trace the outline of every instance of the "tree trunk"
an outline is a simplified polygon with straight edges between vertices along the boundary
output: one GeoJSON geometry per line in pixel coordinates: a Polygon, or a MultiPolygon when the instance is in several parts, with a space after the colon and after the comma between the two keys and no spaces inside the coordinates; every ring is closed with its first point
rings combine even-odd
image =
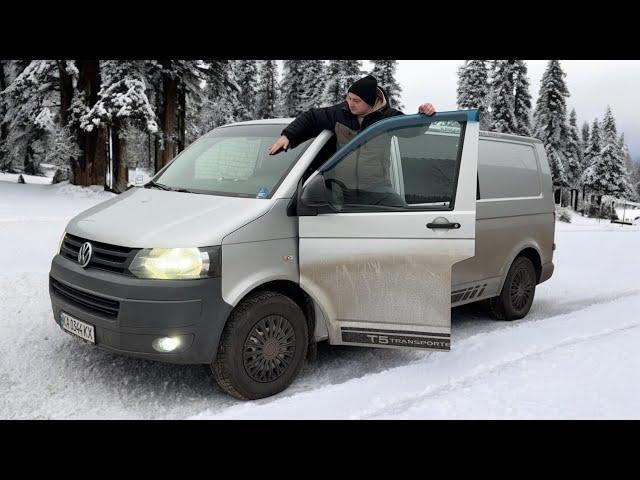
{"type": "Polygon", "coordinates": [[[93,185],[105,185],[106,179],[106,170],[108,159],[106,129],[101,126],[91,132],[87,132],[85,139],[86,150],[88,153],[88,157],[93,160],[88,164],[87,173],[88,184],[93,185]]]}
{"type": "Polygon", "coordinates": [[[152,148],[151,133],[147,133],[147,141],[148,139],[147,146],[147,167],[150,168],[152,164],[151,158],[152,152],[152,148]]]}
{"type": "Polygon", "coordinates": [[[186,89],[183,83],[179,90],[178,128],[178,146],[176,154],[182,152],[185,148],[186,126],[186,89]]]}
{"type": "Polygon", "coordinates": [[[560,204],[561,200],[561,189],[557,187],[554,193],[554,200],[555,204],[560,204]]]}
{"type": "MultiPolygon", "coordinates": [[[[87,132],[78,128],[77,137],[79,146],[82,152],[74,167],[75,184],[86,186],[94,184],[104,185],[105,179],[105,167],[106,153],[104,147],[104,129],[97,128],[87,132]]],[[[78,90],[83,93],[88,108],[92,108],[97,102],[101,82],[98,60],[79,60],[75,62],[79,72],[78,90]]]]}
{"type": "Polygon", "coordinates": [[[113,160],[113,191],[117,193],[121,193],[125,191],[128,185],[128,167],[126,159],[126,140],[121,135],[123,133],[123,128],[119,121],[114,121],[112,128],[113,160]]]}
{"type": "Polygon", "coordinates": [[[164,141],[164,149],[162,150],[161,167],[167,164],[175,156],[176,140],[176,126],[178,101],[177,80],[171,77],[166,76],[163,83],[165,96],[163,123],[164,141]]]}
{"type": "Polygon", "coordinates": [[[57,64],[59,73],[60,97],[60,112],[61,126],[64,127],[68,124],[70,110],[74,92],[73,85],[73,77],[67,72],[66,65],[66,61],[62,60],[57,60],[57,64]]]}
{"type": "Polygon", "coordinates": [[[163,135],[161,148],[157,157],[156,155],[156,173],[165,165],[174,157],[176,145],[176,124],[178,105],[178,88],[177,79],[167,74],[163,74],[162,89],[162,98],[160,114],[160,126],[163,135]]]}
{"type": "Polygon", "coordinates": [[[162,136],[163,138],[162,129],[163,101],[162,83],[158,82],[155,86],[155,108],[158,116],[159,126],[160,130],[154,135],[153,144],[153,163],[154,173],[158,173],[161,162],[160,156],[162,149],[162,136]]]}

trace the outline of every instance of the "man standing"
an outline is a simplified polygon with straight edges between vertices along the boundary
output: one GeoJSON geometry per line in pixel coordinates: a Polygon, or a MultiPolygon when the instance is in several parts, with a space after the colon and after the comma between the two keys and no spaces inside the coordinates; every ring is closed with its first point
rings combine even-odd
{"type": "MultiPolygon", "coordinates": [[[[382,88],[377,85],[377,81],[371,74],[353,83],[348,90],[346,101],[339,104],[328,107],[312,109],[299,115],[294,121],[285,128],[275,143],[267,150],[270,155],[276,154],[283,149],[294,148],[299,144],[316,136],[326,129],[335,132],[336,148],[341,147],[362,130],[381,119],[403,114],[404,113],[391,107],[382,88]]],[[[418,112],[430,115],[434,114],[435,110],[432,104],[426,103],[419,106],[418,112]]]]}
{"type": "MultiPolygon", "coordinates": [[[[336,148],[340,148],[360,132],[379,120],[404,114],[390,106],[383,89],[377,85],[376,79],[369,75],[352,84],[349,88],[345,102],[329,107],[312,109],[300,115],[282,131],[281,135],[267,151],[271,156],[284,149],[293,148],[305,141],[316,136],[326,129],[334,132],[336,148]]],[[[366,148],[361,148],[356,158],[341,162],[332,172],[333,179],[342,185],[340,196],[347,204],[402,206],[406,204],[393,188],[390,180],[389,137],[381,136],[367,143],[366,148]]],[[[419,106],[418,111],[428,115],[434,114],[435,110],[432,104],[426,103],[419,106]]]]}

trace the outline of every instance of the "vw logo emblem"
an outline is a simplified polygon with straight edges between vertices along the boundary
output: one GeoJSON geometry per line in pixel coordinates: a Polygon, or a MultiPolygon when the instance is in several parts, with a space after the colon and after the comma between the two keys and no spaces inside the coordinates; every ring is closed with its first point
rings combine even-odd
{"type": "Polygon", "coordinates": [[[84,269],[88,265],[91,259],[93,253],[92,246],[89,242],[85,242],[80,249],[78,255],[78,262],[84,269]]]}

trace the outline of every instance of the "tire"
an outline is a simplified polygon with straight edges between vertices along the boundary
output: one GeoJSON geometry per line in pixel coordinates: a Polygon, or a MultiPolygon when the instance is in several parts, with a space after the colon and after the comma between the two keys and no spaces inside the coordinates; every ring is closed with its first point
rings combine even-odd
{"type": "Polygon", "coordinates": [[[489,305],[490,311],[494,319],[498,320],[511,321],[522,318],[527,315],[531,307],[535,294],[535,290],[537,281],[535,269],[531,260],[526,257],[517,257],[511,266],[507,275],[500,295],[489,299],[489,305]]]}
{"type": "Polygon", "coordinates": [[[259,399],[279,393],[288,387],[297,375],[304,362],[308,344],[308,328],[306,318],[297,304],[289,298],[279,293],[264,291],[247,296],[233,311],[222,333],[216,358],[211,365],[211,369],[217,382],[222,389],[238,399],[247,400],[259,399]]]}

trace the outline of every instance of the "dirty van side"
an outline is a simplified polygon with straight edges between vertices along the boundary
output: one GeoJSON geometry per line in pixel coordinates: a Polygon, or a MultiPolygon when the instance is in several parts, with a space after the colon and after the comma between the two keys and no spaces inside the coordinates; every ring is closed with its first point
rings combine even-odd
{"type": "Polygon", "coordinates": [[[535,285],[546,281],[553,273],[553,258],[555,219],[551,176],[543,145],[539,140],[520,136],[481,132],[479,145],[476,255],[455,265],[452,274],[452,307],[490,298],[491,311],[496,318],[510,320],[523,317],[528,312],[534,297],[535,285]]]}

